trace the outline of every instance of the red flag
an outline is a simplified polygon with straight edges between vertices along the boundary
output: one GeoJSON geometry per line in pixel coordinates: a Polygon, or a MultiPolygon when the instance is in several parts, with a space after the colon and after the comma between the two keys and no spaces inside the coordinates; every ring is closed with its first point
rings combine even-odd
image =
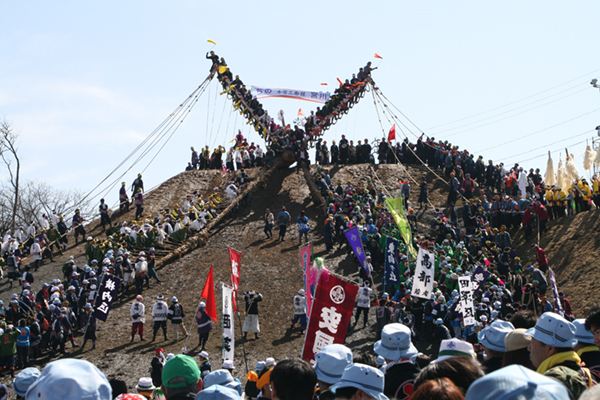
{"type": "Polygon", "coordinates": [[[239,287],[240,277],[241,253],[229,248],[231,267],[232,272],[231,275],[231,282],[233,289],[233,297],[232,301],[234,309],[234,311],[238,311],[237,304],[237,295],[239,287]]]}
{"type": "Polygon", "coordinates": [[[340,86],[343,86],[343,83],[338,77],[337,80],[339,82],[340,86]]]}
{"type": "Polygon", "coordinates": [[[388,141],[391,142],[391,140],[395,140],[395,123],[390,130],[388,136],[388,141]]]}
{"type": "Polygon", "coordinates": [[[376,53],[375,52],[374,57],[379,59],[383,59],[383,57],[382,57],[376,53]]]}
{"type": "Polygon", "coordinates": [[[207,280],[201,293],[201,297],[206,299],[206,313],[213,321],[217,322],[217,316],[215,296],[214,286],[213,269],[212,265],[211,265],[207,280]]]}
{"type": "Polygon", "coordinates": [[[320,83],[320,85],[329,85],[326,83],[320,83]]]}
{"type": "Polygon", "coordinates": [[[320,277],[312,307],[311,314],[302,353],[302,357],[305,361],[310,362],[314,360],[316,355],[324,346],[335,343],[343,344],[345,339],[347,328],[351,320],[354,307],[354,301],[358,290],[358,286],[347,282],[327,273],[327,270],[324,269],[320,277]]]}
{"type": "Polygon", "coordinates": [[[300,108],[298,112],[298,116],[304,116],[304,115],[301,108],[300,108]]]}

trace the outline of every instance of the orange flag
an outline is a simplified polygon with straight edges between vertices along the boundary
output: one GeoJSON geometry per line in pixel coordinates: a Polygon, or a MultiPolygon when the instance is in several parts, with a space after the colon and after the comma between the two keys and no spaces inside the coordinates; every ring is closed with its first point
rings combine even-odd
{"type": "Polygon", "coordinates": [[[302,109],[300,108],[298,112],[298,116],[304,116],[303,112],[302,114],[302,109]]]}
{"type": "Polygon", "coordinates": [[[326,83],[320,83],[320,85],[329,85],[326,83]]]}
{"type": "Polygon", "coordinates": [[[383,59],[383,57],[382,57],[376,53],[375,52],[374,57],[379,59],[383,59]]]}
{"type": "Polygon", "coordinates": [[[201,298],[202,297],[206,299],[206,313],[213,321],[217,322],[217,317],[215,295],[214,286],[213,269],[212,265],[211,265],[208,277],[201,294],[201,298]]]}
{"type": "Polygon", "coordinates": [[[339,82],[340,86],[343,86],[343,83],[338,77],[337,80],[339,82]]]}

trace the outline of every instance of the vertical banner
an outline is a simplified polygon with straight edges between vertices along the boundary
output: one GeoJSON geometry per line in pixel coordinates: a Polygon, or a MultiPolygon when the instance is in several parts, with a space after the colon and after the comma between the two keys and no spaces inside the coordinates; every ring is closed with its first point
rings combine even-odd
{"type": "Polygon", "coordinates": [[[564,311],[561,304],[558,293],[558,289],[557,287],[555,274],[551,268],[549,268],[550,277],[554,299],[554,308],[556,313],[564,317],[564,311]]]}
{"type": "Polygon", "coordinates": [[[481,289],[481,288],[490,275],[490,273],[482,268],[481,266],[478,266],[472,276],[473,278],[473,285],[474,283],[473,291],[474,293],[481,289]]]}
{"type": "MultiPolygon", "coordinates": [[[[345,232],[345,235],[352,249],[358,260],[366,271],[365,264],[366,259],[361,239],[356,226],[351,229],[345,232]]],[[[369,274],[369,271],[366,272],[369,274]]]]}
{"type": "Polygon", "coordinates": [[[222,333],[223,341],[223,359],[228,359],[233,361],[234,357],[235,336],[234,335],[234,311],[232,302],[234,290],[222,284],[222,321],[223,335],[222,333]]]}
{"type": "Polygon", "coordinates": [[[400,270],[398,261],[397,257],[398,241],[388,236],[386,240],[385,261],[386,285],[400,285],[400,270]]]}
{"type": "Polygon", "coordinates": [[[312,317],[310,318],[302,353],[302,359],[314,365],[315,361],[315,355],[325,346],[336,343],[343,344],[345,340],[346,332],[352,316],[356,295],[358,291],[358,286],[344,281],[341,279],[329,274],[324,270],[319,279],[312,308],[312,317]]]}
{"type": "Polygon", "coordinates": [[[230,262],[231,264],[231,286],[232,284],[234,294],[232,298],[233,304],[233,310],[236,311],[238,310],[237,305],[237,295],[239,287],[240,277],[241,256],[241,252],[238,252],[229,247],[230,262]]]}
{"type": "Polygon", "coordinates": [[[413,279],[413,283],[411,296],[429,300],[433,291],[434,271],[434,254],[423,248],[419,248],[416,267],[415,268],[415,273],[413,279]]]}
{"type": "Polygon", "coordinates": [[[404,241],[409,251],[411,261],[413,261],[416,254],[412,241],[412,235],[409,222],[408,221],[405,214],[403,204],[403,197],[399,197],[385,200],[389,210],[396,224],[402,235],[404,241]]]}
{"type": "Polygon", "coordinates": [[[474,325],[476,321],[475,318],[475,309],[473,299],[473,288],[472,281],[470,276],[463,276],[458,279],[459,286],[460,300],[461,309],[464,323],[465,326],[474,325]]]}
{"type": "Polygon", "coordinates": [[[311,288],[313,283],[311,278],[314,278],[312,260],[311,262],[312,244],[310,244],[300,248],[300,253],[301,263],[303,271],[304,287],[306,294],[307,304],[308,310],[310,310],[312,301],[313,294],[314,294],[311,288]]]}
{"type": "Polygon", "coordinates": [[[109,274],[105,274],[96,297],[94,307],[94,316],[105,323],[113,301],[117,297],[119,288],[121,281],[119,278],[109,274]]]}

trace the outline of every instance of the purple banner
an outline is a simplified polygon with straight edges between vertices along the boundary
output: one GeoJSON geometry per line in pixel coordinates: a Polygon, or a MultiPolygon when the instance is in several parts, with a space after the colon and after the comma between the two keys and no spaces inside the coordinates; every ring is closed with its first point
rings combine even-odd
{"type": "Polygon", "coordinates": [[[490,275],[490,273],[479,266],[476,269],[472,276],[472,279],[474,284],[474,288],[473,293],[475,293],[482,288],[485,282],[488,278],[490,275]]]}
{"type": "Polygon", "coordinates": [[[360,263],[369,275],[369,271],[365,268],[365,255],[361,239],[356,226],[351,229],[345,232],[346,237],[354,253],[358,259],[360,263]]]}
{"type": "Polygon", "coordinates": [[[101,284],[96,297],[94,307],[94,316],[105,323],[113,301],[117,297],[118,291],[121,281],[120,279],[110,274],[106,274],[101,284]]]}
{"type": "Polygon", "coordinates": [[[549,268],[550,275],[550,279],[552,284],[552,289],[554,297],[554,308],[556,313],[564,317],[564,311],[558,295],[558,289],[557,287],[555,274],[551,268],[549,268]]]}

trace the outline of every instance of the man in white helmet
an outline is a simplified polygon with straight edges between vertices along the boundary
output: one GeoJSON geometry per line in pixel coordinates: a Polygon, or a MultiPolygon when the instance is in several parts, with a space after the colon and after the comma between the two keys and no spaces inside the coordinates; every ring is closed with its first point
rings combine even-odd
{"type": "Polygon", "coordinates": [[[306,328],[307,324],[307,301],[306,294],[304,289],[300,289],[297,294],[294,298],[294,316],[291,321],[290,331],[294,328],[295,323],[300,322],[301,334],[303,334],[306,328]]]}
{"type": "Polygon", "coordinates": [[[167,318],[171,322],[173,329],[174,335],[174,339],[172,342],[174,343],[178,341],[178,335],[179,325],[181,327],[185,336],[189,335],[188,334],[184,325],[183,319],[185,315],[184,311],[182,307],[179,303],[177,297],[173,296],[171,300],[171,305],[169,308],[167,318]]]}
{"type": "Polygon", "coordinates": [[[167,335],[167,323],[168,307],[167,303],[163,301],[165,296],[160,295],[157,298],[157,302],[153,306],[152,311],[152,315],[154,323],[153,328],[153,336],[152,341],[154,341],[158,332],[158,330],[162,328],[164,340],[168,340],[167,335]]]}
{"type": "Polygon", "coordinates": [[[136,295],[136,301],[132,305],[130,311],[132,321],[131,342],[133,342],[136,333],[138,333],[141,341],[145,340],[143,337],[144,332],[145,312],[145,307],[142,302],[143,298],[142,295],[136,295]]]}

